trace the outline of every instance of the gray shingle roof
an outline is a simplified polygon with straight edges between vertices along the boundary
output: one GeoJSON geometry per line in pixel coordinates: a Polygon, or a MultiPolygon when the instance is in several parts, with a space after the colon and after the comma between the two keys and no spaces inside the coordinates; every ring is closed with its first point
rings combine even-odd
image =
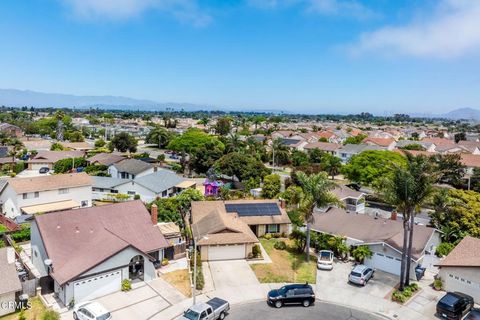
{"type": "Polygon", "coordinates": [[[12,248],[0,248],[0,274],[2,278],[2,281],[0,281],[0,295],[13,292],[19,291],[22,289],[21,284],[19,280],[14,262],[8,261],[8,251],[12,248]]]}
{"type": "Polygon", "coordinates": [[[154,167],[150,164],[140,160],[134,159],[126,159],[119,162],[118,162],[113,165],[119,172],[126,172],[135,175],[154,167]]]}
{"type": "Polygon", "coordinates": [[[109,189],[131,181],[130,179],[125,179],[108,177],[92,176],[92,178],[93,182],[92,187],[96,188],[109,189]]]}
{"type": "Polygon", "coordinates": [[[163,169],[158,169],[158,171],[138,178],[134,179],[134,182],[157,193],[159,193],[163,191],[173,187],[186,179],[183,178],[171,171],[163,169]]]}

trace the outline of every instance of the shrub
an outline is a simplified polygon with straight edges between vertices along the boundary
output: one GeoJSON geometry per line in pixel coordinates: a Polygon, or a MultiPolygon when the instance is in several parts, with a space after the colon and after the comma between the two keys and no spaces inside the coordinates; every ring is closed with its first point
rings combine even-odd
{"type": "Polygon", "coordinates": [[[275,241],[274,247],[275,249],[280,250],[285,250],[287,247],[286,243],[283,241],[277,241],[276,243],[275,241]]]}
{"type": "Polygon", "coordinates": [[[433,283],[433,287],[437,290],[441,290],[443,287],[443,283],[440,277],[439,277],[435,278],[435,279],[433,283]]]}
{"type": "Polygon", "coordinates": [[[60,320],[60,314],[57,312],[53,310],[46,310],[42,315],[41,319],[44,320],[60,320]]]}
{"type": "Polygon", "coordinates": [[[166,258],[162,259],[162,263],[161,261],[162,266],[165,266],[169,264],[169,260],[166,258]]]}
{"type": "Polygon", "coordinates": [[[124,279],[121,284],[121,290],[125,292],[130,291],[132,287],[131,285],[131,281],[128,279],[124,279]]]}
{"type": "Polygon", "coordinates": [[[22,229],[11,234],[11,238],[16,242],[21,242],[30,240],[30,229],[29,225],[22,225],[21,228],[22,229]]]}
{"type": "Polygon", "coordinates": [[[134,200],[139,200],[140,199],[140,195],[139,194],[135,194],[134,196],[134,200]]]}
{"type": "Polygon", "coordinates": [[[372,254],[373,254],[369,247],[367,246],[362,245],[357,247],[352,251],[352,255],[357,262],[363,263],[366,258],[371,258],[372,254]]]}
{"type": "Polygon", "coordinates": [[[18,316],[18,320],[27,320],[26,316],[25,315],[25,310],[23,309],[19,312],[18,316]]]}
{"type": "Polygon", "coordinates": [[[272,234],[268,233],[263,236],[266,240],[268,240],[272,239],[272,234]]]}
{"type": "Polygon", "coordinates": [[[202,268],[198,268],[197,270],[196,285],[196,289],[198,290],[202,290],[204,288],[205,282],[202,270],[202,268]]]}
{"type": "Polygon", "coordinates": [[[405,287],[403,291],[397,290],[395,290],[392,294],[392,301],[394,301],[398,302],[402,304],[406,302],[409,298],[413,296],[413,293],[419,290],[420,289],[417,283],[413,283],[408,286],[405,287]]]}
{"type": "Polygon", "coordinates": [[[446,256],[453,250],[454,246],[452,243],[446,242],[442,242],[437,248],[435,253],[438,257],[442,257],[446,256]]]}
{"type": "Polygon", "coordinates": [[[255,244],[252,249],[252,253],[255,258],[259,257],[261,255],[261,251],[259,245],[257,244],[255,244]]]}

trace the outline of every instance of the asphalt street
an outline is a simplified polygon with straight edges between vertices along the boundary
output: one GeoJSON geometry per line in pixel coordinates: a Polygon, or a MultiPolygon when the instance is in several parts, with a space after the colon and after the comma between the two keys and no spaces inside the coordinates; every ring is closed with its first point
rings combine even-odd
{"type": "Polygon", "coordinates": [[[279,309],[270,306],[265,302],[257,302],[232,306],[226,320],[265,320],[269,319],[282,320],[292,320],[296,319],[303,320],[380,320],[384,318],[346,307],[340,306],[318,301],[314,305],[307,308],[300,306],[285,306],[279,309]]]}

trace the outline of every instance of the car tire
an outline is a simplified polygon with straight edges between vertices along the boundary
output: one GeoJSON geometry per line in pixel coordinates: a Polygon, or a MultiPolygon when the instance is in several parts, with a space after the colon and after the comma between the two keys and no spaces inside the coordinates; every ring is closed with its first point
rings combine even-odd
{"type": "Polygon", "coordinates": [[[78,320],[78,317],[76,313],[74,311],[73,314],[73,318],[74,320],[78,320]]]}
{"type": "Polygon", "coordinates": [[[305,307],[309,307],[311,303],[310,302],[309,300],[304,300],[302,303],[303,306],[305,307]]]}
{"type": "Polygon", "coordinates": [[[225,319],[225,313],[223,312],[221,312],[219,316],[219,319],[221,320],[225,319]]]}
{"type": "Polygon", "coordinates": [[[280,301],[276,301],[274,304],[275,307],[277,308],[281,308],[283,305],[284,304],[280,301]]]}

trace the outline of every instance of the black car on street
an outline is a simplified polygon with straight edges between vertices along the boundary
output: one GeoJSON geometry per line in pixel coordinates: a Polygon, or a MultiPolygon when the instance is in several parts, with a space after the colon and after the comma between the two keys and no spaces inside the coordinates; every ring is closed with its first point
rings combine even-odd
{"type": "Polygon", "coordinates": [[[308,307],[315,303],[315,296],[314,292],[312,288],[309,284],[293,284],[289,285],[286,285],[278,289],[272,290],[268,293],[267,300],[268,304],[278,308],[282,307],[284,305],[295,304],[299,304],[308,307]]]}

